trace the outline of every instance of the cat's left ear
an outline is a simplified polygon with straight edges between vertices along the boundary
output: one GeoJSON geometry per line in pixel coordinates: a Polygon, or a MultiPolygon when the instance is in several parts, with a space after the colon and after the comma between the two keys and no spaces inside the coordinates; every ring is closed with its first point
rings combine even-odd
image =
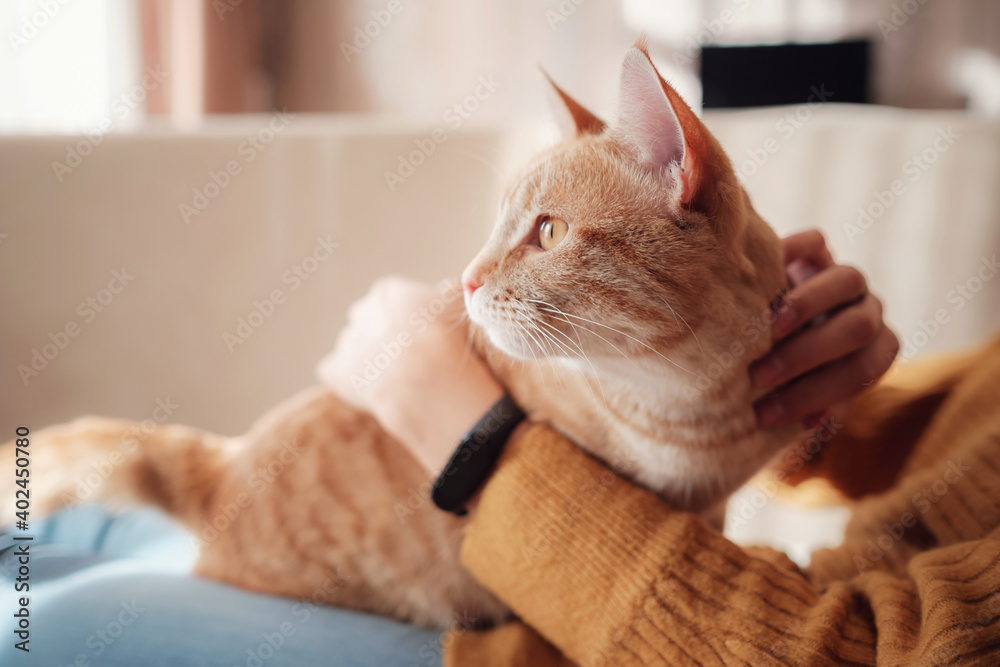
{"type": "Polygon", "coordinates": [[[643,166],[652,169],[668,168],[678,175],[682,183],[681,201],[686,205],[690,204],[695,195],[701,165],[695,148],[703,144],[701,123],[680,96],[660,76],[647,53],[644,42],[640,41],[627,55],[623,66],[618,120],[614,131],[619,140],[629,148],[643,166]]]}
{"type": "Polygon", "coordinates": [[[549,85],[551,106],[562,136],[566,139],[587,134],[600,134],[606,127],[603,121],[577,102],[552,81],[546,72],[541,70],[549,85]]]}

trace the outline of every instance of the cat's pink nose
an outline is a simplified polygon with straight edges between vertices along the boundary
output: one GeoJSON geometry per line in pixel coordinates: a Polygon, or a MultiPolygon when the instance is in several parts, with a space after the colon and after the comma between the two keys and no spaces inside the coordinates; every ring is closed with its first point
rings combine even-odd
{"type": "Polygon", "coordinates": [[[463,287],[470,297],[473,295],[476,290],[482,286],[482,282],[474,277],[466,277],[463,281],[463,287]]]}
{"type": "Polygon", "coordinates": [[[475,291],[483,285],[483,274],[481,266],[477,263],[468,265],[462,274],[461,281],[463,288],[466,293],[468,298],[472,297],[475,291]]]}

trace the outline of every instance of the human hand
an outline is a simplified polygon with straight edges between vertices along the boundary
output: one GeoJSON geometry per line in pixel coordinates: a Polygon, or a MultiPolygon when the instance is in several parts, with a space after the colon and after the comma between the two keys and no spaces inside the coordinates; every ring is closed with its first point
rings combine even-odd
{"type": "Polygon", "coordinates": [[[811,428],[836,405],[852,397],[877,380],[887,371],[899,349],[898,339],[882,320],[882,305],[878,298],[868,292],[865,277],[854,268],[835,264],[820,232],[813,230],[790,236],[783,240],[786,267],[793,286],[783,298],[772,328],[774,345],[768,355],[751,365],[751,375],[758,386],[777,389],[758,401],[754,407],[761,427],[774,427],[798,421],[811,428]],[[814,318],[818,318],[812,326],[807,326],[814,318]]]}
{"type": "Polygon", "coordinates": [[[465,433],[504,393],[486,365],[468,348],[468,330],[461,287],[456,279],[433,285],[394,276],[378,279],[366,295],[353,304],[348,311],[348,323],[340,333],[334,348],[317,366],[317,374],[321,382],[351,404],[372,414],[386,430],[404,445],[429,472],[436,473],[441,470],[465,433]]]}

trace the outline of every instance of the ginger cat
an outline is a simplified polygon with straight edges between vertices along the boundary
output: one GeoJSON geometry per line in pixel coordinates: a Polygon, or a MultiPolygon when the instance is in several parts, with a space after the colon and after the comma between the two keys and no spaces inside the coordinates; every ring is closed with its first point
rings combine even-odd
{"type": "MultiPolygon", "coordinates": [[[[794,430],[764,431],[757,427],[751,403],[761,392],[751,385],[747,366],[770,348],[769,303],[787,287],[778,238],[753,209],[720,146],[681,98],[658,74],[641,41],[625,56],[619,118],[608,126],[554,86],[570,135],[529,164],[507,190],[490,240],[466,271],[466,305],[474,328],[473,346],[534,421],[545,422],[675,506],[716,518],[725,498],[789,444],[794,430]]],[[[40,431],[32,436],[34,507],[55,511],[96,462],[115,456],[125,459],[98,491],[104,501],[128,499],[157,505],[189,527],[202,541],[196,574],[245,588],[293,597],[313,597],[320,590],[329,604],[373,612],[430,627],[447,628],[462,616],[487,624],[503,621],[509,610],[462,569],[457,556],[465,520],[439,511],[430,504],[402,519],[393,508],[429,479],[402,445],[384,432],[372,416],[352,408],[324,388],[310,388],[273,409],[240,437],[223,437],[180,425],[159,425],[133,452],[121,453],[133,423],[94,416],[40,431]]]]}

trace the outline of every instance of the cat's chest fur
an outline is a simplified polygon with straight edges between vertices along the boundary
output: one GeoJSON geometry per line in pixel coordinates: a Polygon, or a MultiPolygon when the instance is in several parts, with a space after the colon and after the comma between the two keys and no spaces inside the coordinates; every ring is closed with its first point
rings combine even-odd
{"type": "MultiPolygon", "coordinates": [[[[745,364],[737,364],[705,387],[694,382],[696,375],[658,359],[613,362],[599,367],[565,359],[517,362],[492,351],[487,356],[495,373],[534,422],[546,422],[620,474],[653,491],[676,508],[697,512],[711,510],[769,461],[792,438],[798,427],[770,430],[758,429],[751,405],[756,396],[745,364]]],[[[694,349],[679,349],[675,357],[686,361],[685,368],[695,368],[698,355],[694,349]]]]}

